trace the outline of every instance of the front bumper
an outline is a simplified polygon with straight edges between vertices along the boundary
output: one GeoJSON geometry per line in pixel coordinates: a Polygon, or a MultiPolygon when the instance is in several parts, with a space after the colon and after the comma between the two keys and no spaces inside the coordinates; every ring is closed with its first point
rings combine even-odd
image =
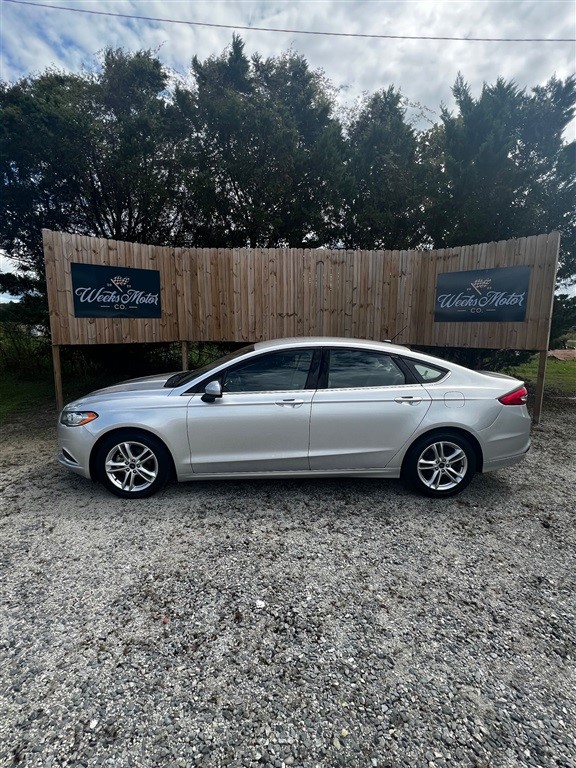
{"type": "Polygon", "coordinates": [[[86,478],[91,478],[90,469],[90,454],[95,441],[94,436],[84,427],[68,427],[59,423],[57,431],[58,443],[58,452],[57,459],[60,464],[70,470],[86,478]]]}

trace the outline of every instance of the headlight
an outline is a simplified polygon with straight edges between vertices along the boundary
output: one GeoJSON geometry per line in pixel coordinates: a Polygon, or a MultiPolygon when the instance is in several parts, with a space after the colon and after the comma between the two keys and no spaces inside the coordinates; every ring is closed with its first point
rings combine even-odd
{"type": "Polygon", "coordinates": [[[98,414],[91,411],[68,411],[64,410],[61,414],[60,419],[60,423],[67,426],[82,426],[98,418],[98,414]]]}

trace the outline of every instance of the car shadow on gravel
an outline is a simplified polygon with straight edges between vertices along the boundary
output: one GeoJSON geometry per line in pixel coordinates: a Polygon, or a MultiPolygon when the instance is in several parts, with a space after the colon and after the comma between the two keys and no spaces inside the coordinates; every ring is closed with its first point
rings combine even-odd
{"type": "Polygon", "coordinates": [[[446,499],[434,499],[418,495],[409,490],[398,480],[336,478],[332,479],[232,480],[197,481],[170,484],[160,494],[147,499],[127,500],[114,497],[99,484],[64,472],[58,466],[54,475],[50,469],[36,481],[37,486],[58,487],[58,502],[50,505],[49,515],[88,519],[145,514],[149,521],[173,518],[191,522],[213,517],[247,522],[257,517],[299,519],[304,526],[317,517],[374,519],[393,518],[399,521],[422,515],[478,514],[481,510],[506,507],[506,498],[512,498],[515,492],[514,484],[499,475],[476,476],[463,494],[446,499]]]}

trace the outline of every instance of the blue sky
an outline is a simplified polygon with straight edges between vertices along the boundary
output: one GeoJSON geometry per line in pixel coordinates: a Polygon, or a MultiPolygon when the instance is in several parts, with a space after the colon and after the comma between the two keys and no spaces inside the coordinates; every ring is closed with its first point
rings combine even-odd
{"type": "MultiPolygon", "coordinates": [[[[576,38],[576,0],[454,0],[446,2],[431,0],[38,0],[46,5],[195,22],[292,30],[421,36],[534,38],[576,38]]],[[[277,55],[290,48],[306,57],[311,67],[322,69],[338,90],[338,99],[343,106],[351,105],[360,94],[395,85],[410,100],[429,108],[431,120],[437,120],[440,104],[452,105],[450,88],[460,70],[476,95],[484,82],[492,83],[499,75],[527,88],[546,82],[554,74],[562,78],[576,72],[576,43],[503,43],[349,38],[238,30],[245,41],[247,54],[277,55]]],[[[181,77],[186,77],[193,54],[201,58],[220,53],[230,42],[234,30],[155,21],[137,20],[36,7],[0,0],[0,79],[12,81],[52,66],[74,72],[95,67],[99,51],[107,46],[156,50],[162,61],[181,77]]],[[[566,139],[576,138],[574,123],[566,139]]]]}

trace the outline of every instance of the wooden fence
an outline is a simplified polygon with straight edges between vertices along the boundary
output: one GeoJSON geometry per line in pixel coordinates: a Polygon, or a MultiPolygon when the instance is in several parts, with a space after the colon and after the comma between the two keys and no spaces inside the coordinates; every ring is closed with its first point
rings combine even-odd
{"type": "Polygon", "coordinates": [[[289,336],[327,335],[378,339],[395,338],[400,343],[446,346],[543,350],[547,345],[559,242],[558,233],[492,243],[432,251],[358,251],[286,249],[174,249],[93,238],[44,230],[44,241],[52,340],[55,345],[107,343],[193,341],[251,341],[289,336]],[[440,273],[513,266],[518,265],[533,267],[525,321],[520,323],[434,323],[435,280],[440,273]],[[160,319],[75,318],[70,271],[71,262],[160,270],[162,314],[160,319]]]}
{"type": "Polygon", "coordinates": [[[250,341],[290,336],[339,336],[378,339],[395,339],[396,343],[452,347],[527,349],[543,351],[547,349],[559,246],[559,233],[454,248],[428,251],[346,251],[342,250],[171,248],[129,243],[43,230],[52,341],[53,346],[139,342],[250,341]],[[434,322],[436,277],[441,273],[516,266],[532,268],[524,322],[434,322]],[[162,312],[160,318],[84,318],[75,316],[70,263],[159,270],[162,312]]]}

